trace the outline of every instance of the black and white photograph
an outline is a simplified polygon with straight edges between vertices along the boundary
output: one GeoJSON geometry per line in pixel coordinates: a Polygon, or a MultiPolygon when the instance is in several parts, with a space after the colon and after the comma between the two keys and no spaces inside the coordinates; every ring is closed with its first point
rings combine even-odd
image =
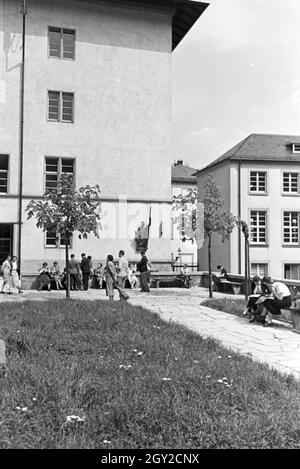
{"type": "MultiPolygon", "coordinates": [[[[235,450],[300,449],[300,0],[0,0],[0,450],[90,450],[86,452],[66,452],[71,463],[85,459],[85,465],[122,465],[173,464],[204,465],[203,450],[235,450]]],[[[26,458],[39,454],[28,451],[26,458]]]]}

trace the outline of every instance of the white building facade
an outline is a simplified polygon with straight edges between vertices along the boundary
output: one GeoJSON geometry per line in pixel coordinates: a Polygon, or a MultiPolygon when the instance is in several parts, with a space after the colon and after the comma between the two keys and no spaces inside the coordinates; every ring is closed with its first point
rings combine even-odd
{"type": "MultiPolygon", "coordinates": [[[[270,135],[252,134],[211,164],[197,173],[200,198],[203,184],[209,173],[213,175],[222,192],[224,200],[224,207],[240,218],[247,222],[250,230],[250,253],[251,275],[269,275],[276,278],[295,279],[300,280],[300,136],[270,135]]],[[[215,271],[218,264],[225,266],[230,273],[237,274],[244,274],[244,236],[236,227],[228,240],[222,243],[219,237],[214,236],[212,252],[212,266],[215,271]]],[[[198,260],[201,269],[207,270],[207,248],[206,243],[203,248],[198,250],[198,260]]]]}
{"type": "Polygon", "coordinates": [[[119,249],[124,249],[128,258],[134,260],[139,258],[134,241],[135,233],[141,223],[150,224],[149,257],[160,265],[170,264],[172,252],[170,234],[171,189],[170,185],[172,156],[171,143],[171,81],[172,51],[207,7],[205,3],[188,1],[139,1],[27,0],[26,5],[26,22],[25,45],[23,177],[20,185],[20,101],[22,50],[22,0],[0,1],[0,253],[1,261],[9,252],[16,254],[21,244],[21,271],[25,273],[34,273],[42,261],[64,260],[64,248],[56,243],[52,233],[46,234],[36,228],[33,220],[26,221],[25,207],[31,199],[39,199],[47,188],[52,187],[61,173],[65,172],[73,175],[77,187],[97,184],[101,187],[102,217],[100,239],[79,240],[77,236],[73,237],[71,249],[78,257],[84,251],[95,260],[104,260],[109,253],[115,256],[119,249]],[[21,221],[21,243],[19,234],[21,221]]]}

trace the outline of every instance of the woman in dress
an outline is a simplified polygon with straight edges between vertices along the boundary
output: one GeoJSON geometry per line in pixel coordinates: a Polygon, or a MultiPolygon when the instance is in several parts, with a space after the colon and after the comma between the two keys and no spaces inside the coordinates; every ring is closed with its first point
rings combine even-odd
{"type": "Polygon", "coordinates": [[[45,262],[41,265],[43,266],[38,270],[39,274],[38,279],[37,279],[39,283],[38,291],[40,291],[43,287],[47,286],[48,291],[50,292],[51,290],[51,280],[50,276],[51,276],[50,272],[48,268],[48,264],[49,263],[45,262]]]}
{"type": "Polygon", "coordinates": [[[11,276],[11,257],[12,256],[8,255],[5,261],[2,263],[1,270],[3,277],[3,281],[2,288],[0,293],[11,294],[10,290],[11,276]]]}
{"type": "Polygon", "coordinates": [[[11,265],[11,271],[12,287],[18,289],[19,294],[24,292],[21,289],[21,285],[19,276],[17,268],[18,264],[17,260],[17,256],[13,256],[12,258],[11,265]]]}
{"type": "Polygon", "coordinates": [[[57,261],[55,261],[50,271],[52,278],[54,278],[56,285],[56,290],[63,289],[63,287],[61,281],[61,272],[57,261]]]}

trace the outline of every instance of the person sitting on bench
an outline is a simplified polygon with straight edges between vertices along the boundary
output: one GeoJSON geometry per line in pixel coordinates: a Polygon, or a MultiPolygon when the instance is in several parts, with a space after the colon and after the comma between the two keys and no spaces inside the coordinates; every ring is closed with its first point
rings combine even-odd
{"type": "Polygon", "coordinates": [[[254,276],[251,286],[251,293],[248,297],[248,302],[246,308],[243,312],[243,316],[250,314],[250,318],[249,322],[254,322],[257,316],[261,314],[256,303],[259,297],[270,294],[271,292],[265,282],[265,276],[262,282],[259,276],[254,276]]]}
{"type": "Polygon", "coordinates": [[[213,275],[213,289],[216,290],[216,288],[219,284],[220,286],[220,280],[222,279],[227,280],[228,278],[227,271],[222,265],[218,265],[217,268],[220,272],[216,275],[213,275]]]}
{"type": "Polygon", "coordinates": [[[263,326],[270,326],[272,323],[272,315],[281,315],[281,309],[289,309],[292,303],[292,296],[290,291],[286,284],[282,282],[273,280],[269,277],[266,282],[268,286],[272,291],[271,295],[266,297],[262,304],[263,308],[262,315],[265,320],[263,326]]]}

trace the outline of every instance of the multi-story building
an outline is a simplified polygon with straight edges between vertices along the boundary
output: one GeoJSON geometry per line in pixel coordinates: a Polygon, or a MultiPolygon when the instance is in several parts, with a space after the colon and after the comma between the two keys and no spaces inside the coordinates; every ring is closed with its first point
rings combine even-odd
{"type": "MultiPolygon", "coordinates": [[[[171,243],[172,253],[175,263],[175,268],[180,266],[186,263],[193,269],[197,270],[197,246],[196,242],[191,240],[185,230],[184,221],[183,219],[181,223],[176,223],[175,218],[176,213],[173,210],[171,221],[171,243]]],[[[190,189],[197,191],[197,177],[193,174],[197,173],[197,169],[191,167],[183,164],[183,160],[179,160],[172,165],[171,181],[172,185],[172,196],[186,195],[190,189]]]]}
{"type": "Polygon", "coordinates": [[[148,224],[151,215],[149,258],[161,264],[171,263],[170,217],[171,201],[170,175],[172,162],[171,141],[171,74],[172,52],[205,10],[207,3],[181,0],[27,0],[26,10],[22,9],[23,0],[0,0],[0,261],[9,253],[21,253],[21,273],[35,272],[41,261],[64,260],[64,251],[53,233],[44,233],[36,228],[34,220],[26,221],[25,208],[29,200],[40,198],[46,189],[54,186],[61,173],[73,174],[76,186],[100,184],[102,198],[102,228],[99,239],[80,240],[74,235],[70,250],[78,256],[84,251],[96,260],[103,260],[109,252],[116,256],[119,249],[124,249],[129,259],[139,258],[134,242],[135,233],[142,223],[148,224]],[[22,92],[22,70],[24,70],[24,100],[22,92]],[[23,49],[25,53],[25,61],[21,61],[23,49]],[[25,48],[21,47],[23,34],[25,48]],[[20,136],[23,129],[23,145],[20,136]]]}
{"type": "MultiPolygon", "coordinates": [[[[226,208],[248,223],[250,234],[250,252],[251,274],[270,275],[277,278],[300,279],[300,136],[251,134],[223,155],[197,173],[198,183],[199,201],[202,197],[203,183],[208,174],[212,174],[222,191],[226,208]]],[[[213,239],[212,260],[213,270],[220,263],[233,273],[244,274],[244,238],[240,230],[235,228],[229,240],[222,243],[219,237],[213,239]]],[[[198,260],[201,269],[207,269],[207,249],[206,244],[198,252],[198,260]]]]}

